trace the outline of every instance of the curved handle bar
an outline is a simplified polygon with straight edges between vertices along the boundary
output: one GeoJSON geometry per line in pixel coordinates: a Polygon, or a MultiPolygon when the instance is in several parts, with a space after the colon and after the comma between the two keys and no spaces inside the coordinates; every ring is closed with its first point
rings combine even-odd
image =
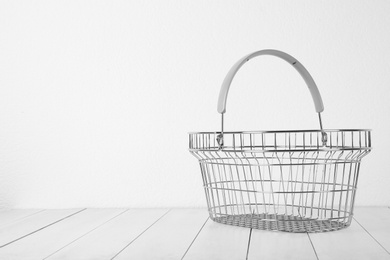
{"type": "Polygon", "coordinates": [[[224,114],[226,111],[226,106],[227,98],[230,86],[232,81],[238,70],[242,67],[244,63],[257,56],[264,55],[270,55],[278,57],[286,61],[292,65],[298,71],[305,81],[309,89],[313,99],[315,107],[316,112],[318,113],[319,119],[320,128],[322,132],[322,142],[325,147],[327,140],[327,134],[323,129],[321,116],[321,112],[323,112],[324,108],[321,96],[319,91],[313,79],[309,73],[303,65],[293,57],[286,53],[277,50],[267,49],[268,50],[263,50],[252,53],[245,56],[236,62],[232,68],[229,71],[224,80],[219,94],[218,107],[218,112],[222,115],[221,126],[221,131],[217,138],[219,149],[223,149],[224,118],[224,114]]]}
{"type": "Polygon", "coordinates": [[[288,62],[298,71],[305,81],[310,91],[315,106],[316,112],[321,113],[324,109],[322,99],[319,91],[313,79],[309,73],[303,65],[293,57],[286,53],[277,50],[267,49],[265,50],[261,50],[247,55],[240,59],[234,65],[229,71],[224,80],[219,94],[218,107],[218,112],[222,114],[226,113],[226,106],[227,98],[230,86],[233,79],[237,72],[241,67],[244,63],[257,56],[264,55],[270,55],[278,57],[288,62]]]}

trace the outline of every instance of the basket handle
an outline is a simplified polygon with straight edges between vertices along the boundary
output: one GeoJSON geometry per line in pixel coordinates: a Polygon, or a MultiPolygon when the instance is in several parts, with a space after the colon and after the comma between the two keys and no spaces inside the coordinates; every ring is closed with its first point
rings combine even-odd
{"type": "Polygon", "coordinates": [[[286,53],[276,50],[268,49],[254,52],[245,56],[236,62],[232,68],[229,71],[224,80],[219,94],[218,107],[218,112],[222,114],[226,112],[226,106],[227,98],[230,86],[233,79],[239,69],[248,61],[253,58],[257,56],[264,55],[270,55],[278,57],[286,61],[292,65],[300,74],[305,81],[309,89],[313,99],[316,111],[316,112],[321,113],[324,109],[323,102],[319,91],[313,79],[309,73],[303,65],[296,59],[290,55],[286,53]]]}
{"type": "Polygon", "coordinates": [[[238,70],[242,67],[244,63],[255,57],[262,55],[270,55],[278,57],[284,60],[292,65],[300,74],[305,81],[310,91],[315,107],[315,109],[319,116],[320,129],[322,130],[322,140],[325,146],[327,139],[326,133],[323,130],[321,116],[321,112],[323,112],[324,108],[321,96],[316,84],[311,76],[304,66],[296,59],[290,55],[281,51],[269,49],[265,49],[267,50],[262,50],[251,53],[243,57],[235,63],[233,67],[230,69],[223,82],[220,90],[218,102],[218,106],[217,110],[222,116],[222,126],[221,133],[218,137],[218,142],[221,149],[223,145],[223,115],[226,111],[226,106],[227,98],[230,86],[232,81],[238,70]]]}

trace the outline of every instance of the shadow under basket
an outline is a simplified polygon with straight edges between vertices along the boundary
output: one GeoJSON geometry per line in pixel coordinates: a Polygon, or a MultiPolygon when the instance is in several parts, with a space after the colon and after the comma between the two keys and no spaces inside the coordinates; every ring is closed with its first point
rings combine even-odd
{"type": "Polygon", "coordinates": [[[224,224],[242,227],[264,230],[276,231],[293,232],[322,232],[338,230],[349,226],[351,222],[351,216],[343,220],[345,221],[329,220],[320,220],[298,217],[298,216],[270,214],[226,215],[228,216],[214,217],[210,215],[210,216],[213,221],[224,224]]]}

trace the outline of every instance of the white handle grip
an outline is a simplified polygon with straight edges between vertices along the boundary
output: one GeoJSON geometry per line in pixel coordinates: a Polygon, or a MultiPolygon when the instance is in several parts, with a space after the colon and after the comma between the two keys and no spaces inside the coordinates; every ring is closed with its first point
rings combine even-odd
{"type": "Polygon", "coordinates": [[[224,80],[220,91],[218,103],[218,112],[222,114],[226,112],[226,106],[227,98],[230,86],[233,79],[235,75],[244,63],[257,56],[264,55],[270,55],[278,57],[286,61],[292,65],[298,71],[305,81],[310,91],[315,106],[316,112],[321,113],[324,109],[322,99],[319,91],[313,79],[309,73],[302,64],[293,57],[286,53],[277,50],[273,50],[263,50],[255,52],[245,56],[235,63],[233,67],[229,71],[224,80]]]}

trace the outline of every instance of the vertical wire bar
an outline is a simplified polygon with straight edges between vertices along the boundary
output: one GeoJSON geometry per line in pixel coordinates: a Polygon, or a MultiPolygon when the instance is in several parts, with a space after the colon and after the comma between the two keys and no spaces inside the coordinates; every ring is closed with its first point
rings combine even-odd
{"type": "Polygon", "coordinates": [[[276,133],[274,133],[274,149],[277,150],[277,140],[276,133]]]}
{"type": "MultiPolygon", "coordinates": [[[[309,194],[308,191],[309,184],[310,180],[310,175],[311,177],[312,170],[314,170],[315,164],[316,163],[314,159],[315,157],[315,152],[312,152],[311,160],[312,162],[309,166],[308,173],[308,177],[304,180],[308,180],[306,182],[306,189],[304,206],[304,215],[306,219],[307,217],[307,202],[309,194]]],[[[313,142],[313,132],[310,132],[310,139],[309,137],[310,142],[309,145],[311,150],[314,147],[313,142]]],[[[317,152],[317,156],[318,158],[318,154],[317,152]]],[[[309,229],[309,226],[308,227],[309,229]]]]}
{"type": "Polygon", "coordinates": [[[348,186],[346,198],[346,202],[344,210],[344,218],[346,218],[346,214],[348,211],[348,218],[352,217],[351,216],[352,211],[351,213],[348,209],[349,195],[350,188],[352,193],[351,197],[353,197],[355,187],[353,185],[352,190],[350,185],[352,170],[351,165],[348,161],[349,155],[349,154],[345,157],[344,161],[344,165],[347,166],[347,161],[349,166],[348,184],[348,186]]]}
{"type": "MultiPolygon", "coordinates": [[[[323,219],[323,209],[322,211],[323,205],[323,201],[325,196],[324,193],[325,180],[326,178],[327,172],[330,167],[330,165],[328,168],[328,164],[327,162],[329,157],[327,157],[324,162],[324,169],[322,173],[322,177],[320,186],[319,199],[318,210],[318,214],[320,219],[323,219]]],[[[330,152],[329,154],[331,154],[330,152]]],[[[322,229],[322,226],[321,227],[322,229]]]]}
{"type": "MultiPolygon", "coordinates": [[[[345,172],[346,171],[342,170],[342,174],[341,187],[342,191],[340,193],[339,205],[338,210],[338,226],[340,229],[340,223],[341,223],[340,219],[341,213],[342,200],[344,193],[346,193],[348,189],[348,187],[346,187],[346,191],[344,191],[344,188],[345,172]]],[[[341,159],[344,153],[344,151],[341,151],[340,155],[339,155],[337,167],[340,168],[340,164],[338,163],[343,159],[341,159]]],[[[344,167],[345,169],[345,166],[344,167]]]]}
{"type": "MultiPolygon", "coordinates": [[[[280,198],[281,194],[280,192],[280,188],[282,184],[282,178],[283,180],[282,173],[282,169],[280,168],[279,167],[280,171],[280,179],[275,181],[278,181],[279,185],[278,184],[277,202],[277,211],[275,217],[277,218],[278,214],[279,216],[280,204],[280,198]]],[[[277,146],[277,136],[275,132],[274,135],[274,150],[276,151],[275,153],[275,157],[278,161],[280,163],[273,165],[273,169],[277,167],[277,166],[281,167],[280,164],[281,164],[280,159],[278,155],[277,146]]],[[[273,175],[275,175],[274,173],[273,175]]]]}
{"type": "Polygon", "coordinates": [[[354,207],[354,205],[356,194],[357,185],[359,172],[360,166],[360,162],[356,162],[358,163],[353,163],[354,169],[354,178],[353,195],[351,200],[351,204],[350,215],[353,215],[354,207]]]}
{"type": "Polygon", "coordinates": [[[307,156],[309,157],[309,162],[307,166],[307,172],[308,172],[306,176],[302,176],[302,185],[301,189],[302,193],[302,200],[300,206],[301,204],[302,212],[302,216],[305,218],[307,218],[307,208],[308,208],[307,204],[308,198],[310,193],[308,192],[310,179],[312,171],[314,166],[314,161],[313,163],[314,157],[315,152],[310,152],[312,153],[311,156],[307,156]]]}
{"type": "MultiPolygon", "coordinates": [[[[339,196],[341,197],[343,192],[343,188],[342,183],[337,184],[339,176],[338,175],[339,171],[338,166],[338,162],[340,158],[340,154],[334,163],[333,183],[333,187],[331,203],[330,208],[330,219],[332,222],[335,212],[337,215],[338,211],[336,212],[334,211],[336,211],[334,203],[335,202],[335,198],[337,185],[341,185],[340,186],[339,196]]],[[[335,220],[339,223],[339,219],[335,220]]]]}
{"type": "Polygon", "coordinates": [[[222,217],[223,214],[221,208],[221,202],[219,194],[218,181],[218,180],[215,174],[216,169],[215,171],[216,166],[218,169],[218,164],[210,164],[212,171],[212,175],[214,178],[214,186],[213,191],[216,195],[217,200],[218,204],[218,207],[219,215],[222,217]]]}
{"type": "Polygon", "coordinates": [[[209,215],[211,215],[211,210],[212,206],[210,202],[210,198],[208,193],[209,191],[208,187],[208,183],[205,170],[204,167],[204,163],[203,165],[200,161],[199,163],[201,170],[202,179],[204,186],[204,190],[206,198],[207,205],[208,207],[209,215]]]}
{"type": "Polygon", "coordinates": [[[242,192],[243,190],[241,184],[241,180],[239,174],[240,176],[238,165],[236,159],[229,152],[229,154],[231,158],[234,162],[234,164],[236,171],[235,171],[237,175],[237,180],[239,187],[239,191],[238,191],[240,199],[241,199],[241,203],[237,203],[238,206],[239,204],[242,208],[242,212],[239,211],[241,210],[238,210],[239,214],[245,214],[245,210],[244,205],[245,204],[242,192]]]}
{"type": "MultiPolygon", "coordinates": [[[[229,167],[226,165],[229,165],[229,162],[227,158],[223,158],[220,156],[221,159],[225,159],[226,161],[227,162],[223,164],[223,173],[225,177],[227,189],[226,191],[228,195],[229,202],[228,203],[230,211],[229,214],[227,209],[227,214],[234,215],[234,208],[233,195],[235,191],[234,190],[234,180],[228,178],[227,172],[229,167]]],[[[227,206],[226,208],[228,208],[227,206]]]]}
{"type": "MultiPolygon", "coordinates": [[[[302,168],[301,185],[299,195],[298,204],[299,202],[298,213],[300,218],[303,218],[303,214],[301,213],[303,204],[303,197],[302,199],[303,194],[304,180],[305,168],[305,164],[307,153],[308,152],[303,152],[302,162],[301,164],[302,168]]],[[[298,178],[296,181],[298,182],[298,178]]]]}
{"type": "MultiPolygon", "coordinates": [[[[251,211],[252,215],[256,211],[257,214],[259,214],[257,198],[257,191],[255,186],[255,182],[252,171],[252,165],[248,158],[246,157],[244,158],[248,161],[248,166],[250,174],[250,181],[252,184],[253,190],[256,192],[253,192],[254,198],[254,205],[252,205],[252,207],[254,206],[256,210],[254,210],[251,211]]],[[[249,197],[249,192],[248,195],[249,197]]]]}
{"type": "MultiPolygon", "coordinates": [[[[267,207],[265,195],[264,184],[263,186],[264,179],[262,179],[261,174],[261,165],[259,161],[258,162],[258,158],[259,157],[255,156],[254,157],[257,163],[259,175],[259,179],[262,191],[261,194],[262,192],[263,200],[264,210],[264,214],[268,214],[266,213],[268,212],[267,207]]],[[[263,157],[265,156],[263,152],[263,157]]]]}
{"type": "MultiPolygon", "coordinates": [[[[312,195],[313,193],[311,204],[311,218],[313,218],[314,204],[315,197],[316,191],[316,183],[318,172],[319,167],[316,167],[316,168],[313,174],[312,189],[312,195]]],[[[318,214],[317,213],[316,217],[319,218],[318,214]]],[[[320,164],[323,165],[323,164],[324,163],[320,164]]]]}
{"type": "MultiPolygon", "coordinates": [[[[299,214],[299,203],[298,201],[298,206],[295,202],[296,191],[298,179],[298,176],[301,154],[302,156],[302,152],[300,152],[297,157],[296,160],[298,161],[294,164],[296,167],[295,178],[293,177],[293,173],[291,174],[291,178],[293,185],[294,183],[294,189],[292,186],[292,209],[294,216],[296,215],[295,210],[299,216],[300,212],[299,214]]],[[[293,159],[295,158],[292,156],[289,157],[293,159]]],[[[292,166],[293,164],[290,159],[290,162],[292,166]]],[[[291,153],[294,155],[295,153],[296,152],[291,153]]]]}
{"type": "MultiPolygon", "coordinates": [[[[239,139],[241,154],[241,156],[237,156],[237,153],[235,153],[236,157],[238,157],[238,158],[240,162],[241,163],[244,180],[245,185],[246,189],[246,194],[248,198],[249,212],[249,214],[252,214],[252,205],[250,198],[250,194],[249,190],[248,181],[246,174],[245,166],[243,161],[242,158],[245,158],[245,153],[244,151],[245,147],[245,143],[243,139],[243,134],[241,133],[240,132],[239,139]]],[[[245,214],[247,214],[246,212],[245,210],[245,214]]]]}
{"type": "MultiPolygon", "coordinates": [[[[321,207],[323,199],[323,194],[324,188],[323,188],[325,180],[325,178],[327,170],[327,160],[329,157],[328,155],[324,161],[324,168],[322,172],[322,178],[320,184],[319,195],[319,199],[317,209],[318,209],[318,213],[317,213],[320,219],[321,218],[322,220],[322,214],[321,207]]],[[[327,152],[327,154],[330,154],[330,152],[327,152]]]]}
{"type": "MultiPolygon", "coordinates": [[[[331,211],[330,218],[333,219],[334,210],[334,202],[336,190],[337,181],[338,177],[338,163],[343,153],[342,150],[333,164],[334,169],[333,174],[333,187],[331,204],[330,211],[331,211]]],[[[343,189],[342,183],[340,183],[340,198],[342,197],[343,189]]],[[[344,178],[344,177],[345,176],[341,177],[344,178]]],[[[339,210],[338,213],[339,215],[339,210]]]]}
{"type": "MultiPolygon", "coordinates": [[[[274,133],[274,150],[276,151],[275,154],[277,156],[275,156],[278,161],[279,161],[279,165],[280,165],[280,160],[278,155],[277,146],[277,142],[276,133],[274,133]]],[[[278,183],[279,183],[277,197],[277,208],[279,212],[280,205],[279,200],[280,202],[280,194],[281,180],[279,180],[278,183]]],[[[277,167],[278,165],[278,164],[274,164],[273,167],[277,167]]]]}
{"type": "Polygon", "coordinates": [[[277,202],[279,209],[280,207],[279,200],[280,194],[282,194],[284,198],[284,203],[283,205],[285,209],[285,215],[287,212],[287,203],[288,205],[287,198],[287,194],[284,186],[283,171],[283,159],[284,153],[282,153],[282,159],[281,161],[279,157],[277,152],[276,154],[275,152],[278,162],[280,163],[278,164],[280,171],[280,175],[281,177],[279,183],[278,194],[278,198],[277,202]],[[282,185],[282,193],[280,193],[280,188],[282,185]]]}
{"type": "Polygon", "coordinates": [[[329,189],[329,180],[331,173],[332,164],[327,162],[330,160],[332,160],[334,153],[335,152],[331,152],[329,153],[330,155],[326,158],[325,163],[325,165],[323,177],[320,190],[320,198],[321,196],[319,207],[319,212],[321,212],[321,219],[326,219],[326,205],[329,191],[324,189],[327,184],[327,188],[329,189]],[[326,184],[325,179],[326,179],[326,175],[328,175],[328,183],[326,184]],[[323,215],[324,213],[325,211],[325,216],[323,215]]]}
{"type": "MultiPolygon", "coordinates": [[[[348,176],[347,180],[348,180],[347,184],[347,188],[345,201],[344,206],[344,216],[343,214],[344,221],[345,223],[345,219],[347,216],[346,217],[347,212],[348,208],[347,210],[348,200],[349,199],[350,185],[351,174],[350,170],[348,176]]],[[[345,175],[346,169],[346,163],[347,165],[346,159],[344,159],[343,164],[343,171],[345,175]]],[[[348,173],[348,170],[347,171],[348,173]]]]}
{"type": "MultiPolygon", "coordinates": [[[[329,187],[331,184],[331,180],[332,166],[335,172],[335,165],[336,164],[332,163],[335,152],[333,152],[331,157],[328,159],[330,160],[329,167],[328,179],[327,182],[325,203],[324,203],[323,207],[322,207],[325,213],[325,217],[324,218],[328,219],[327,215],[328,205],[328,201],[329,193],[332,193],[334,196],[334,191],[330,191],[329,188],[329,187]]],[[[324,196],[325,198],[325,194],[324,192],[324,196]]],[[[336,181],[335,179],[334,182],[336,181]]],[[[325,184],[324,185],[325,187],[325,184]]]]}
{"type": "MultiPolygon", "coordinates": [[[[317,151],[318,152],[313,152],[313,154],[316,153],[316,158],[315,156],[314,162],[312,168],[313,169],[309,171],[309,174],[307,180],[307,188],[306,193],[307,195],[305,203],[305,208],[309,208],[308,204],[308,200],[309,194],[311,195],[312,199],[311,207],[310,208],[311,212],[310,213],[310,217],[308,218],[312,218],[312,213],[313,199],[315,195],[315,193],[313,192],[309,192],[311,176],[313,173],[313,182],[314,182],[314,176],[315,173],[318,167],[317,165],[317,161],[319,156],[319,152],[317,151]]],[[[315,183],[313,183],[312,184],[312,188],[314,184],[315,183]]],[[[314,191],[316,190],[311,190],[314,191]]],[[[306,216],[306,211],[305,214],[306,216]]]]}
{"type": "Polygon", "coordinates": [[[262,138],[261,141],[262,139],[262,149],[265,150],[266,149],[265,140],[264,133],[261,134],[262,138]]]}
{"type": "MultiPolygon", "coordinates": [[[[279,211],[280,205],[280,196],[281,192],[280,194],[281,186],[281,179],[280,177],[278,181],[277,179],[275,180],[278,184],[277,192],[276,194],[277,198],[277,202],[276,203],[278,211],[279,211]]],[[[275,152],[276,158],[279,162],[278,164],[275,164],[274,162],[273,167],[278,169],[279,169],[280,165],[280,161],[278,154],[278,152],[275,152]]],[[[273,176],[277,175],[277,173],[275,174],[273,174],[273,176]]]]}
{"type": "MultiPolygon", "coordinates": [[[[255,202],[255,205],[256,213],[259,214],[257,198],[257,187],[255,187],[255,184],[256,180],[254,178],[252,171],[252,164],[248,158],[247,156],[243,157],[247,160],[250,173],[253,190],[256,191],[253,193],[255,202]]],[[[252,147],[252,140],[251,135],[253,134],[249,134],[250,138],[250,147],[252,147]]],[[[252,214],[254,214],[254,211],[252,211],[252,214]]],[[[251,154],[253,156],[252,152],[251,154]]],[[[252,149],[250,150],[252,151],[252,149]]]]}
{"type": "MultiPolygon", "coordinates": [[[[291,138],[290,133],[286,134],[286,138],[285,136],[286,142],[286,146],[288,146],[289,162],[290,162],[289,167],[288,181],[288,185],[287,190],[289,190],[289,185],[291,188],[291,192],[293,192],[293,163],[292,161],[294,152],[291,152],[291,138]]],[[[291,193],[291,215],[294,215],[294,193],[291,193]]]]}
{"type": "MultiPolygon", "coordinates": [[[[277,219],[276,214],[277,216],[277,211],[275,206],[275,202],[274,193],[275,195],[273,188],[273,182],[272,173],[273,167],[269,166],[271,165],[266,155],[265,160],[267,161],[267,165],[269,177],[269,180],[271,192],[272,203],[274,211],[275,217],[276,229],[279,230],[278,222],[277,219]]],[[[272,152],[272,156],[271,156],[273,159],[274,155],[273,157],[274,152],[272,152]]]]}
{"type": "MultiPolygon", "coordinates": [[[[246,176],[246,172],[244,163],[242,159],[240,158],[245,157],[245,153],[243,151],[241,157],[236,155],[240,161],[240,165],[242,166],[242,170],[244,179],[245,186],[246,188],[246,192],[245,192],[248,198],[249,212],[249,214],[252,214],[252,204],[250,199],[250,195],[248,183],[248,180],[246,176]]],[[[247,214],[246,212],[245,210],[245,214],[247,214]]]]}
{"type": "MultiPolygon", "coordinates": [[[[235,199],[235,203],[234,203],[237,208],[237,215],[240,214],[239,204],[237,196],[237,192],[238,192],[236,188],[234,183],[235,183],[234,177],[233,176],[233,172],[232,165],[233,164],[229,163],[229,167],[230,177],[232,182],[231,183],[234,190],[233,192],[234,196],[233,198],[235,199]]],[[[225,156],[228,157],[227,151],[226,153],[225,151],[225,156]]],[[[233,210],[233,215],[235,215],[234,211],[233,210]]],[[[234,207],[231,208],[234,209],[234,207]]]]}
{"type": "MultiPolygon", "coordinates": [[[[228,191],[225,187],[225,182],[221,173],[221,169],[221,167],[225,168],[225,165],[219,154],[216,151],[216,157],[218,157],[217,161],[217,163],[219,159],[220,160],[220,164],[217,164],[218,173],[221,187],[220,190],[221,191],[224,204],[225,208],[225,215],[229,214],[228,213],[228,210],[227,205],[226,196],[225,192],[229,192],[228,191]]],[[[224,173],[225,171],[225,169],[222,170],[224,173]]],[[[222,207],[222,205],[218,205],[220,206],[221,209],[222,207]]]]}
{"type": "Polygon", "coordinates": [[[293,176],[293,156],[294,152],[289,151],[289,162],[290,160],[289,168],[289,172],[288,181],[291,187],[291,215],[294,215],[294,207],[295,209],[294,199],[295,195],[293,185],[294,187],[293,176]]]}
{"type": "Polygon", "coordinates": [[[209,164],[205,163],[204,166],[205,171],[207,174],[208,179],[208,183],[207,188],[210,195],[211,193],[211,196],[209,196],[211,199],[212,204],[212,208],[209,209],[213,212],[213,215],[214,219],[217,215],[217,211],[216,210],[217,204],[215,203],[214,194],[212,187],[212,180],[211,175],[209,169],[209,164]]]}
{"type": "Polygon", "coordinates": [[[211,170],[211,173],[214,179],[214,183],[212,180],[211,175],[210,176],[210,188],[212,192],[213,196],[212,195],[214,204],[215,206],[214,193],[216,196],[218,204],[215,207],[215,212],[217,215],[217,208],[219,212],[219,216],[223,215],[222,214],[220,206],[221,205],[219,196],[218,191],[218,182],[216,176],[215,178],[215,173],[214,169],[215,167],[213,163],[211,162],[216,161],[216,158],[212,156],[211,152],[210,154],[211,158],[208,156],[207,156],[205,152],[205,156],[209,159],[210,163],[208,168],[212,169],[211,170]]]}

